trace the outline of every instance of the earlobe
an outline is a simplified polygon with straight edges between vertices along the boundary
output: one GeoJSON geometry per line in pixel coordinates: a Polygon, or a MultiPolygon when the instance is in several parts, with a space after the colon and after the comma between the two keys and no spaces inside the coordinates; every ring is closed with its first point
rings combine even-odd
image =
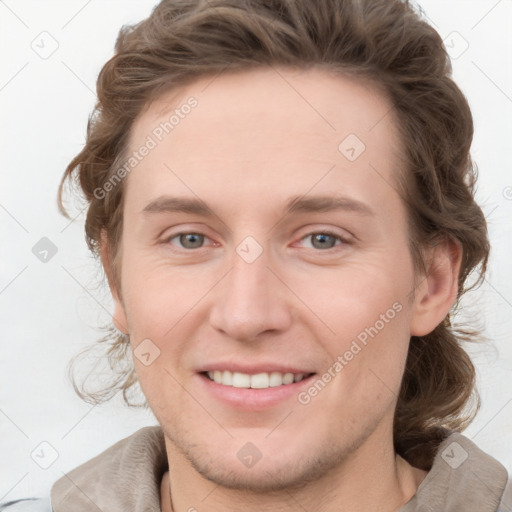
{"type": "Polygon", "coordinates": [[[458,279],[462,257],[462,247],[455,241],[446,241],[432,248],[427,255],[428,267],[427,275],[423,279],[416,289],[411,320],[410,330],[412,336],[423,336],[433,331],[444,319],[449,312],[457,297],[458,289],[458,279]]]}
{"type": "Polygon", "coordinates": [[[114,302],[114,310],[112,316],[113,323],[118,330],[127,335],[128,334],[127,320],[124,306],[113,277],[112,270],[112,264],[109,251],[108,240],[104,231],[102,232],[101,239],[100,256],[102,264],[114,302]]]}

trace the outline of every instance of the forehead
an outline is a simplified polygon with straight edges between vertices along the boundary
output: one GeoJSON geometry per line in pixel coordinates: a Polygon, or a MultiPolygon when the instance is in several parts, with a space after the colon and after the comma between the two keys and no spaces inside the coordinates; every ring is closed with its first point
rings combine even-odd
{"type": "Polygon", "coordinates": [[[268,68],[204,77],[190,84],[170,91],[156,98],[133,124],[130,140],[130,153],[146,145],[151,147],[132,169],[128,178],[127,201],[134,202],[139,210],[151,199],[166,192],[184,195],[216,196],[221,204],[232,203],[235,212],[240,207],[249,207],[248,199],[256,194],[270,202],[305,193],[314,188],[322,193],[338,190],[363,201],[365,193],[373,200],[389,201],[396,175],[400,142],[396,129],[391,104],[382,92],[363,81],[318,69],[298,70],[268,68]]]}

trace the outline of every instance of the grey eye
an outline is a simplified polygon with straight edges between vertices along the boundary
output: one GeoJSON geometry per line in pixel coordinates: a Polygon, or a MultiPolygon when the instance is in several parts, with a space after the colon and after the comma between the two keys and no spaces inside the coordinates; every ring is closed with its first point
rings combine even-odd
{"type": "Polygon", "coordinates": [[[307,235],[311,238],[313,247],[319,249],[323,249],[327,248],[328,249],[333,248],[336,244],[336,239],[339,237],[325,233],[315,233],[317,234],[307,235]]]}
{"type": "Polygon", "coordinates": [[[204,235],[199,234],[195,233],[187,233],[178,235],[180,244],[185,248],[190,249],[200,248],[204,242],[204,235]]]}

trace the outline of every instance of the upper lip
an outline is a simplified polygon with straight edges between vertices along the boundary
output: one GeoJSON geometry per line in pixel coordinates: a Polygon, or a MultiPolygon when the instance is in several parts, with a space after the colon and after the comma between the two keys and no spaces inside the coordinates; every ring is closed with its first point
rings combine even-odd
{"type": "Polygon", "coordinates": [[[198,373],[213,371],[229,371],[233,373],[235,372],[253,375],[261,373],[270,373],[274,372],[300,374],[309,374],[314,372],[303,367],[295,366],[289,366],[277,364],[275,362],[271,363],[246,364],[233,362],[218,362],[216,363],[206,364],[198,369],[198,373]]]}

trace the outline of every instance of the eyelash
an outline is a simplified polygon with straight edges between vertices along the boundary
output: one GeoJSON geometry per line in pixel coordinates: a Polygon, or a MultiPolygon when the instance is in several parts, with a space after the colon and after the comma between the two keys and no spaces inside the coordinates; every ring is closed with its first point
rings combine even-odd
{"type": "MultiPolygon", "coordinates": [[[[339,241],[341,243],[327,249],[317,249],[317,251],[322,252],[327,252],[332,250],[341,245],[345,245],[350,244],[350,241],[346,238],[338,234],[328,230],[322,230],[309,233],[302,237],[300,240],[301,241],[315,235],[324,235],[332,237],[339,241]]],[[[192,231],[185,231],[174,234],[162,241],[165,244],[170,244],[172,239],[178,238],[183,235],[193,235],[202,236],[206,238],[210,238],[208,236],[198,232],[192,231]]],[[[181,248],[185,251],[189,252],[196,250],[202,249],[205,247],[200,247],[198,248],[189,249],[187,248],[181,248]]]]}

